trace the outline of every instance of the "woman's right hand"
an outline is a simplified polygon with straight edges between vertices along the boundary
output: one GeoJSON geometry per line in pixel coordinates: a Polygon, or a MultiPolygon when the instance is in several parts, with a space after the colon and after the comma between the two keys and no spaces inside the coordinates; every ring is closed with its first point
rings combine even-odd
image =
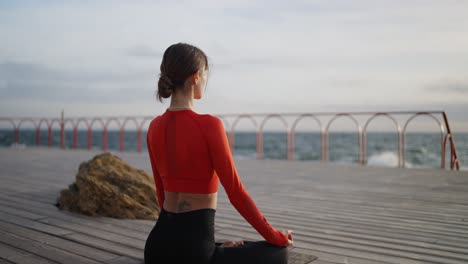
{"type": "Polygon", "coordinates": [[[281,231],[284,235],[288,237],[288,241],[287,242],[284,246],[289,247],[287,246],[292,246],[294,242],[293,243],[292,230],[281,230],[281,231]]]}

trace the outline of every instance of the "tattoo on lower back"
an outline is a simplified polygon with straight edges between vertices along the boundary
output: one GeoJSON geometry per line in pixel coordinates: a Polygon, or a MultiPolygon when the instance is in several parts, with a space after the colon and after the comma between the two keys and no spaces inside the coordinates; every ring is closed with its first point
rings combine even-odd
{"type": "Polygon", "coordinates": [[[191,204],[189,202],[185,201],[181,201],[180,203],[179,201],[178,207],[178,211],[183,211],[190,208],[191,204]]]}

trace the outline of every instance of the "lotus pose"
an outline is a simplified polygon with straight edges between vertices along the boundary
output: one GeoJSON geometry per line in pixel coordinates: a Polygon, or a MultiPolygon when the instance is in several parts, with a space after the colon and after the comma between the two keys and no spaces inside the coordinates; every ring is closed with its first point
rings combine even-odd
{"type": "Polygon", "coordinates": [[[201,264],[228,263],[244,264],[253,263],[288,263],[288,246],[293,245],[292,230],[276,230],[266,220],[244,187],[238,174],[231,152],[223,122],[218,118],[209,114],[199,114],[193,110],[193,99],[202,99],[202,90],[206,84],[209,67],[207,55],[197,47],[183,43],[179,43],[169,46],[164,53],[160,68],[160,75],[157,94],[159,101],[172,95],[170,105],[163,114],[156,117],[150,122],[147,134],[147,146],[157,193],[157,200],[161,209],[160,214],[146,241],[144,252],[145,264],[160,263],[197,263],[201,264]],[[218,179],[221,183],[232,205],[265,240],[259,241],[227,241],[223,243],[215,243],[214,232],[214,222],[217,203],[218,179]]]}

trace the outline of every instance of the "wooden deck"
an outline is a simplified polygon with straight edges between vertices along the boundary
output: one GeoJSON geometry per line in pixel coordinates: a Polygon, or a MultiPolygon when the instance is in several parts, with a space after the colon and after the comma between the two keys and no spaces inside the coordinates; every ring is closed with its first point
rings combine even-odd
{"type": "MultiPolygon", "coordinates": [[[[322,165],[311,162],[236,160],[237,168],[247,189],[268,221],[275,227],[292,229],[296,246],[290,249],[292,259],[312,255],[308,261],[289,261],[295,263],[329,264],[341,263],[468,263],[468,172],[383,168],[365,168],[347,165],[322,165]]],[[[58,210],[54,205],[59,192],[73,182],[80,162],[90,159],[98,152],[38,148],[24,149],[0,149],[0,263],[101,263],[122,264],[142,263],[144,242],[155,221],[133,220],[121,220],[104,217],[89,217],[58,210]]],[[[235,239],[262,240],[261,236],[244,220],[230,204],[221,185],[215,222],[216,240],[235,239]]],[[[145,153],[115,153],[134,166],[151,172],[149,160],[145,153]]]]}

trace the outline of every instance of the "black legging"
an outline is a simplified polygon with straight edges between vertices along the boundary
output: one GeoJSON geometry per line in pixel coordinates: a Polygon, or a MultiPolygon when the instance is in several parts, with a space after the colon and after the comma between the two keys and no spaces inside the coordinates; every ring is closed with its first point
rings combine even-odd
{"type": "Polygon", "coordinates": [[[158,218],[146,241],[144,252],[145,264],[184,263],[209,264],[252,263],[259,264],[263,263],[274,264],[288,264],[288,251],[286,247],[279,247],[271,244],[265,241],[244,241],[244,245],[236,247],[220,247],[220,243],[215,243],[214,234],[214,229],[215,209],[206,208],[182,213],[172,213],[162,209],[158,218]]]}

